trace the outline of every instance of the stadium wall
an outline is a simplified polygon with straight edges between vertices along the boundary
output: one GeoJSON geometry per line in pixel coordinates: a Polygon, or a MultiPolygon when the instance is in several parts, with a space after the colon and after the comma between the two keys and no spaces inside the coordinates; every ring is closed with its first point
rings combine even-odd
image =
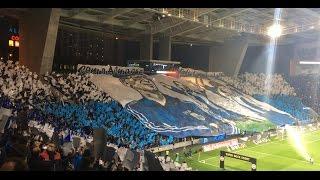
{"type": "MultiPolygon", "coordinates": [[[[267,45],[265,46],[249,46],[245,55],[242,65],[240,69],[240,73],[248,72],[255,73],[266,73],[267,62],[268,56],[268,47],[267,45]]],[[[290,72],[290,60],[293,58],[294,54],[294,46],[292,45],[281,45],[277,47],[277,53],[276,51],[274,71],[276,73],[284,74],[286,76],[288,76],[290,72]]]]}
{"type": "Polygon", "coordinates": [[[86,64],[93,65],[107,65],[126,66],[126,61],[129,59],[140,59],[140,47],[138,41],[131,41],[124,39],[117,39],[113,38],[101,33],[92,32],[84,30],[71,28],[63,26],[59,28],[57,38],[56,49],[54,59],[54,67],[58,66],[56,65],[69,63],[68,65],[86,64]]]}
{"type": "Polygon", "coordinates": [[[19,59],[20,63],[30,68],[31,71],[36,72],[40,74],[44,74],[47,72],[51,72],[54,57],[56,40],[58,28],[61,9],[57,8],[47,8],[39,9],[35,8],[30,11],[33,12],[22,17],[19,21],[19,31],[20,36],[19,55],[19,59]]]}
{"type": "MultiPolygon", "coordinates": [[[[181,62],[181,66],[183,67],[202,70],[205,71],[209,71],[208,67],[209,63],[208,58],[209,60],[209,48],[208,46],[200,45],[194,45],[190,46],[189,44],[172,44],[171,55],[171,59],[174,61],[179,61],[181,62]]],[[[159,59],[159,45],[158,43],[154,43],[153,50],[153,59],[159,59]]]]}
{"type": "Polygon", "coordinates": [[[248,44],[247,40],[245,39],[238,39],[236,40],[228,41],[224,43],[221,45],[216,46],[211,46],[209,51],[209,71],[212,72],[224,72],[225,74],[233,76],[238,74],[245,54],[247,50],[248,44]]]}
{"type": "Polygon", "coordinates": [[[299,61],[318,61],[319,63],[320,52],[320,48],[319,44],[316,39],[316,41],[308,42],[304,42],[295,44],[294,49],[294,57],[290,62],[290,75],[292,76],[301,75],[318,74],[320,73],[319,66],[315,65],[311,65],[299,64],[299,61]]]}
{"type": "Polygon", "coordinates": [[[316,41],[314,42],[308,42],[295,44],[294,49],[294,60],[298,60],[315,61],[319,61],[320,53],[320,47],[318,42],[316,41]]]}
{"type": "Polygon", "coordinates": [[[208,63],[209,53],[209,48],[208,46],[204,46],[192,45],[194,46],[186,45],[173,45],[172,50],[172,59],[176,59],[181,61],[182,67],[187,67],[195,69],[199,69],[204,71],[208,71],[209,69],[208,70],[209,61],[208,63]]]}
{"type": "MultiPolygon", "coordinates": [[[[98,65],[103,65],[126,66],[127,60],[140,59],[140,42],[126,39],[116,39],[104,34],[81,29],[76,29],[64,26],[60,26],[58,31],[54,59],[54,67],[57,68],[61,64],[75,65],[79,64],[98,65]]],[[[209,47],[207,46],[195,45],[191,46],[188,44],[172,44],[171,57],[172,60],[176,60],[181,62],[183,67],[190,67],[194,69],[198,69],[208,71],[209,47]]],[[[159,59],[159,47],[158,42],[154,42],[153,47],[153,59],[159,59]]]]}

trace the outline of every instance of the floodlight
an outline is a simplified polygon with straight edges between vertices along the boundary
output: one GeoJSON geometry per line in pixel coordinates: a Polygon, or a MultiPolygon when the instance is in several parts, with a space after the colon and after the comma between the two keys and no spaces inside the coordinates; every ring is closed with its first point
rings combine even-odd
{"type": "Polygon", "coordinates": [[[320,63],[320,62],[314,61],[299,61],[299,64],[314,65],[319,65],[320,63]]]}
{"type": "Polygon", "coordinates": [[[274,24],[268,28],[267,35],[271,37],[272,38],[277,38],[281,36],[282,34],[282,26],[279,24],[274,24]]]}

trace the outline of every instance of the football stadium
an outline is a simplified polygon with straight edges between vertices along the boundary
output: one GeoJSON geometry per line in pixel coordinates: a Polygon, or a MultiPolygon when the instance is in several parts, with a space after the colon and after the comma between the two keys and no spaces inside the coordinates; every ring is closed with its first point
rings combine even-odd
{"type": "Polygon", "coordinates": [[[320,165],[320,65],[320,27],[319,23],[320,9],[316,8],[0,8],[0,171],[193,171],[320,171],[320,165]]]}

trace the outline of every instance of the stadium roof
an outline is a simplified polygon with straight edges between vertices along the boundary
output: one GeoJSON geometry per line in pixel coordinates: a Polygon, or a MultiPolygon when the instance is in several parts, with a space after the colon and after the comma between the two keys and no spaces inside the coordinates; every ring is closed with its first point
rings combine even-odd
{"type": "MultiPolygon", "coordinates": [[[[142,34],[153,33],[155,41],[163,34],[170,35],[174,42],[191,43],[205,43],[220,42],[241,36],[247,38],[251,44],[269,42],[269,38],[266,34],[267,29],[274,21],[274,8],[67,8],[63,8],[60,23],[63,26],[86,29],[94,31],[103,32],[130,39],[140,39],[142,34]]],[[[313,40],[318,37],[318,33],[320,28],[319,20],[320,8],[283,8],[282,11],[280,23],[283,27],[284,36],[281,37],[283,43],[291,43],[301,39],[313,40]]],[[[4,8],[0,10],[0,14],[6,14],[13,11],[27,13],[28,9],[6,9],[4,8]]]]}

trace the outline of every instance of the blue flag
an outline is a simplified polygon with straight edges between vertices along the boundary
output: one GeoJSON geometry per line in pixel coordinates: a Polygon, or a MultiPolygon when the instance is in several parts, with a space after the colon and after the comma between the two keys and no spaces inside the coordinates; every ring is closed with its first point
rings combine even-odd
{"type": "Polygon", "coordinates": [[[64,142],[71,142],[71,137],[72,139],[70,131],[67,136],[64,138],[64,142]]]}

